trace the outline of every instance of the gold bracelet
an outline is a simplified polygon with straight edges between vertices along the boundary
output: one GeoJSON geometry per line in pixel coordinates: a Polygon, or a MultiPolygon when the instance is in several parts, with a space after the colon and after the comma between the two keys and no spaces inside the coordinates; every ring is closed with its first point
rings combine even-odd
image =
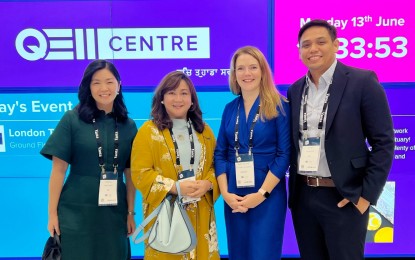
{"type": "Polygon", "coordinates": [[[128,215],[132,215],[132,216],[136,215],[136,212],[134,211],[128,211],[128,215]]]}

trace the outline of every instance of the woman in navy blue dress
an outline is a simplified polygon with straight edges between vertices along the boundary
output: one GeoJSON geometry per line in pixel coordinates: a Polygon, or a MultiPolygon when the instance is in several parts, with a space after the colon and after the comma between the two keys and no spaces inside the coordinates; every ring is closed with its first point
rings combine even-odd
{"type": "Polygon", "coordinates": [[[230,89],[238,97],[226,105],[223,114],[215,151],[215,170],[220,190],[225,202],[225,218],[227,233],[229,259],[244,260],[280,259],[281,255],[286,209],[286,193],[285,174],[289,164],[290,142],[289,106],[287,101],[277,90],[274,85],[270,68],[263,54],[255,47],[247,46],[239,49],[234,54],[231,62],[230,89]]]}

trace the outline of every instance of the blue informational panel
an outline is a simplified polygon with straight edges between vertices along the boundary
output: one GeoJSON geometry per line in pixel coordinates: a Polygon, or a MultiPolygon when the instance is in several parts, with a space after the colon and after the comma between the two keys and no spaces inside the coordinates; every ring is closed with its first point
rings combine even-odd
{"type": "MultiPolygon", "coordinates": [[[[3,94],[0,103],[0,132],[2,136],[2,145],[4,149],[0,151],[0,164],[3,168],[0,172],[0,196],[2,200],[2,211],[7,214],[0,214],[1,235],[8,238],[3,240],[0,249],[0,257],[32,257],[40,255],[48,234],[46,227],[47,221],[48,183],[51,169],[51,162],[39,154],[40,150],[43,146],[65,111],[72,108],[77,104],[77,95],[72,93],[31,94],[3,94]],[[23,236],[28,243],[19,243],[23,236]]],[[[203,113],[204,120],[211,126],[216,136],[219,128],[222,111],[226,103],[235,98],[231,93],[217,92],[203,92],[198,94],[203,113]],[[214,99],[216,105],[211,105],[214,99]]],[[[138,127],[149,118],[152,94],[153,93],[124,93],[126,104],[130,113],[130,117],[134,119],[138,127]]],[[[216,204],[218,236],[219,243],[222,254],[227,254],[227,246],[223,212],[223,202],[221,198],[216,204]]],[[[136,221],[138,225],[142,220],[141,194],[137,192],[136,204],[135,208],[137,212],[136,221]]],[[[132,245],[132,254],[136,256],[143,256],[143,245],[132,245]]]]}

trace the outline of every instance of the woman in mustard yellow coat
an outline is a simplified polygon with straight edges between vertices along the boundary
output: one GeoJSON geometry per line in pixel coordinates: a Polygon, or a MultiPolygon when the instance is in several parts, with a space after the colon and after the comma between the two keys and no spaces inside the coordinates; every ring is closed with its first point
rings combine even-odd
{"type": "MultiPolygon", "coordinates": [[[[214,173],[213,154],[215,147],[215,139],[212,130],[202,119],[202,115],[194,86],[190,79],[182,72],[176,71],[168,74],[164,77],[155,91],[152,102],[151,120],[144,123],[139,130],[134,140],[131,158],[131,167],[133,183],[143,196],[143,209],[145,218],[160,204],[167,194],[177,195],[175,183],[179,181],[181,193],[188,202],[186,206],[187,212],[197,235],[197,247],[187,255],[176,255],[159,252],[146,245],[144,257],[148,259],[220,259],[217,236],[214,209],[214,203],[219,195],[219,191],[214,173]]],[[[145,232],[150,228],[154,220],[146,228],[145,232]]]]}

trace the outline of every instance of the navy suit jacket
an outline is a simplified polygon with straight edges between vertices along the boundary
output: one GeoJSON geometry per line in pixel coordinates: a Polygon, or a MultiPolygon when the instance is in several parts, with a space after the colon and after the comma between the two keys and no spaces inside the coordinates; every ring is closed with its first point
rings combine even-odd
{"type": "MultiPolygon", "coordinates": [[[[331,87],[326,120],[324,145],[329,168],[336,187],[341,195],[356,204],[360,196],[375,205],[385,184],[391,167],[394,154],[394,131],[389,107],[384,89],[380,84],[375,73],[371,71],[363,70],[347,66],[337,61],[331,87]],[[372,147],[368,150],[367,142],[372,147]]],[[[291,110],[292,148],[290,166],[289,189],[289,206],[291,207],[296,200],[296,191],[298,167],[297,162],[300,151],[299,144],[299,124],[302,96],[305,84],[305,76],[289,87],[288,94],[291,110]]]]}

